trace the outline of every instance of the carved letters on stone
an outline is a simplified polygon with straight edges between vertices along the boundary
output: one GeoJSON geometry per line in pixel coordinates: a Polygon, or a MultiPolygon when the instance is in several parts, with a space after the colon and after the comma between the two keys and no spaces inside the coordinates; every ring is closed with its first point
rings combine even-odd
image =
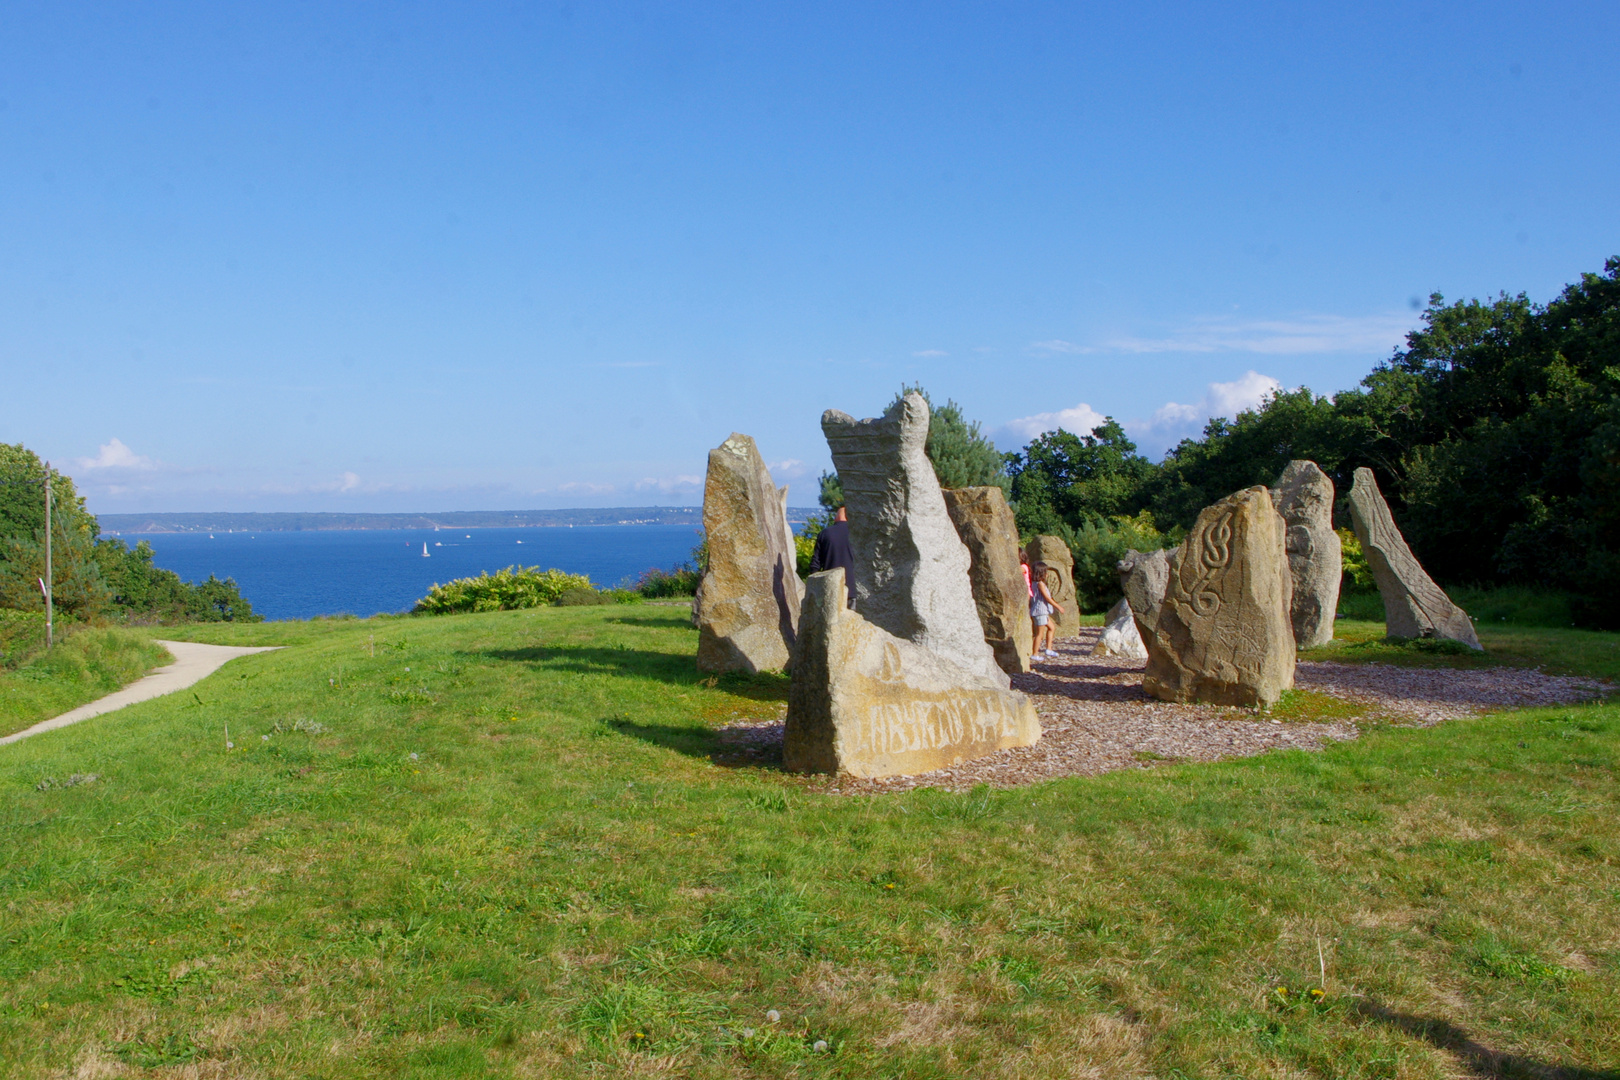
{"type": "Polygon", "coordinates": [[[943,768],[1008,747],[1030,745],[1040,738],[1040,727],[1029,699],[932,652],[880,629],[848,608],[842,567],[810,576],[795,656],[784,740],[784,766],[792,771],[825,772],[864,777],[913,774],[943,768]]]}

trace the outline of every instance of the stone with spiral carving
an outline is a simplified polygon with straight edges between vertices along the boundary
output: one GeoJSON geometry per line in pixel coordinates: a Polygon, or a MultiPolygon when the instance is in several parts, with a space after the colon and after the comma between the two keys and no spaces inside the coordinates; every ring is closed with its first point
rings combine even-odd
{"type": "Polygon", "coordinates": [[[1292,684],[1296,651],[1290,617],[1291,577],[1284,544],[1285,528],[1266,488],[1257,486],[1237,493],[1205,509],[1170,564],[1169,582],[1155,621],[1149,626],[1138,620],[1149,655],[1142,686],[1151,695],[1168,701],[1253,706],[1272,705],[1292,684]]]}

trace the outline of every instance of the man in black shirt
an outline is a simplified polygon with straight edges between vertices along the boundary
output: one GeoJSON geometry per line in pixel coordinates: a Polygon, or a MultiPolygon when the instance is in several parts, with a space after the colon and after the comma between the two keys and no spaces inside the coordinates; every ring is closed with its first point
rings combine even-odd
{"type": "Polygon", "coordinates": [[[852,605],[855,598],[855,586],[853,576],[853,559],[846,508],[839,505],[834,518],[818,535],[810,563],[810,572],[814,573],[838,567],[844,567],[849,600],[852,605]]]}

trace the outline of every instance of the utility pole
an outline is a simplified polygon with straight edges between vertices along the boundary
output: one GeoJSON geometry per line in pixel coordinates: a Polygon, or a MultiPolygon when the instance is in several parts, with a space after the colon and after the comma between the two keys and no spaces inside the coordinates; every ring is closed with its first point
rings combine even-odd
{"type": "Polygon", "coordinates": [[[53,591],[54,585],[52,559],[52,525],[51,520],[52,498],[50,465],[48,460],[45,464],[45,479],[44,483],[45,501],[45,604],[47,639],[47,650],[53,646],[53,591]]]}

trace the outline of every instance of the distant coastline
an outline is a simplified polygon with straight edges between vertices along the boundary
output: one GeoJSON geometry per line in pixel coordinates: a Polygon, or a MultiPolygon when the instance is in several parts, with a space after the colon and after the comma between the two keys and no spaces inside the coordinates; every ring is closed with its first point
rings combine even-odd
{"type": "MultiPolygon", "coordinates": [[[[464,511],[437,513],[195,513],[97,514],[103,532],[114,535],[207,532],[346,531],[394,529],[463,529],[533,527],[582,527],[620,525],[691,525],[698,528],[703,523],[701,506],[673,507],[629,507],[510,511],[464,511]]],[[[790,522],[801,523],[818,508],[787,508],[790,522]]]]}

